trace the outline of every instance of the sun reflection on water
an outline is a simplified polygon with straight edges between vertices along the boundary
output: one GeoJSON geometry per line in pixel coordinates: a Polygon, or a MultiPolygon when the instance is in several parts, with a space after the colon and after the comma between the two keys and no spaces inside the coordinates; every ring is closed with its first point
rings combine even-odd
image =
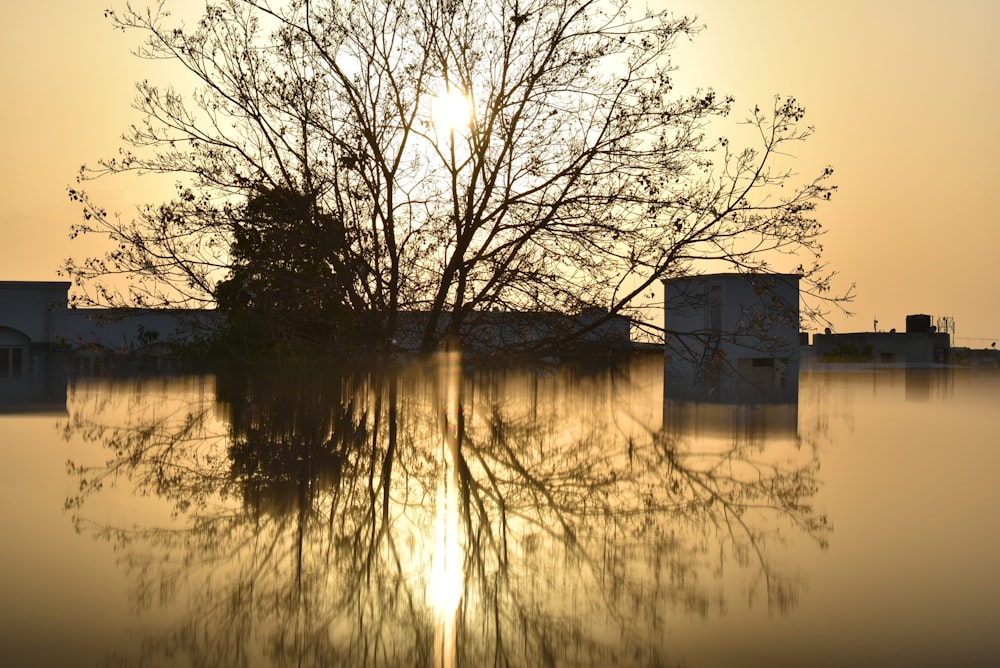
{"type": "Polygon", "coordinates": [[[430,602],[435,614],[435,666],[451,667],[456,665],[457,616],[463,593],[462,552],[460,537],[458,472],[461,363],[460,352],[450,351],[442,354],[439,360],[440,379],[442,388],[440,482],[437,493],[436,512],[436,538],[429,592],[430,602]]]}

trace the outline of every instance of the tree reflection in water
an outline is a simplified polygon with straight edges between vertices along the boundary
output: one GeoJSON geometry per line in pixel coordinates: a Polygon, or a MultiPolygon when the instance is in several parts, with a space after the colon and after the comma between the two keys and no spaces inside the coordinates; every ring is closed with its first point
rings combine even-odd
{"type": "Polygon", "coordinates": [[[155,382],[92,390],[94,403],[73,414],[65,430],[101,444],[106,460],[99,465],[70,464],[81,493],[66,502],[80,529],[116,543],[134,580],[133,601],[139,609],[164,605],[180,609],[166,631],[147,636],[140,650],[145,657],[188,655],[199,665],[246,665],[258,658],[277,665],[485,665],[666,664],[672,660],[666,640],[670,618],[726,610],[728,564],[757,584],[772,609],[784,610],[794,603],[799,587],[771,564],[768,541],[791,527],[825,545],[827,522],[808,505],[816,489],[817,457],[796,435],[776,445],[764,437],[706,438],[669,417],[667,430],[642,409],[663,402],[654,382],[663,359],[587,374],[572,368],[461,372],[457,359],[438,358],[436,367],[295,376],[218,377],[215,401],[183,402],[155,390],[155,382]],[[170,500],[176,525],[123,527],[93,520],[87,507],[105,482],[127,478],[136,493],[170,500]]]}

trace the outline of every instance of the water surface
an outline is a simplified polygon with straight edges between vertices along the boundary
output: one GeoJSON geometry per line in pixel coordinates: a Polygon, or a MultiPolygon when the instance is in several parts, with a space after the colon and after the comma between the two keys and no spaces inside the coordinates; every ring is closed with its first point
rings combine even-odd
{"type": "Polygon", "coordinates": [[[1000,645],[991,636],[1000,618],[995,432],[1000,376],[983,371],[826,368],[801,372],[796,399],[738,406],[664,399],[662,359],[654,356],[617,370],[545,369],[463,372],[460,359],[446,359],[400,371],[245,378],[207,376],[136,379],[79,379],[68,384],[64,406],[0,416],[5,465],[0,472],[0,529],[5,534],[0,583],[0,651],[12,665],[372,665],[682,665],[686,666],[991,665],[1000,662],[1000,645]]]}

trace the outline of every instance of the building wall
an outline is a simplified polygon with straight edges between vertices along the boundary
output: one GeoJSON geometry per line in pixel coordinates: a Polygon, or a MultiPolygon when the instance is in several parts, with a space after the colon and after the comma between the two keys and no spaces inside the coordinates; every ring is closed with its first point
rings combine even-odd
{"type": "MultiPolygon", "coordinates": [[[[476,311],[467,314],[464,322],[462,346],[465,350],[476,352],[529,350],[534,346],[549,344],[574,334],[583,328],[592,325],[592,329],[573,341],[570,345],[582,348],[593,346],[618,351],[627,349],[631,344],[630,336],[631,322],[627,317],[618,315],[610,316],[606,309],[594,309],[575,315],[552,312],[497,311],[476,311]]],[[[394,344],[399,351],[418,351],[429,316],[426,311],[399,313],[394,344]]],[[[438,325],[438,332],[443,334],[448,329],[450,314],[442,312],[438,325]]]]}
{"type": "Polygon", "coordinates": [[[98,346],[117,352],[133,351],[155,344],[189,341],[200,332],[215,326],[215,314],[211,311],[182,310],[160,311],[129,309],[71,309],[57,314],[55,330],[58,334],[59,341],[73,349],[98,346]]]}
{"type": "Polygon", "coordinates": [[[33,342],[53,342],[54,338],[56,313],[66,311],[69,282],[38,282],[0,281],[0,327],[6,327],[20,331],[33,342]]]}
{"type": "Polygon", "coordinates": [[[69,282],[40,282],[0,281],[0,383],[10,384],[23,380],[43,378],[48,372],[49,353],[55,346],[58,314],[66,311],[69,282]]]}
{"type": "Polygon", "coordinates": [[[788,274],[712,274],[665,280],[665,387],[682,395],[689,393],[692,399],[741,400],[759,395],[762,400],[778,399],[785,400],[797,392],[799,332],[799,276],[788,274]]]}
{"type": "MultiPolygon", "coordinates": [[[[71,356],[72,367],[80,371],[97,370],[111,356],[138,352],[157,356],[166,351],[170,343],[185,342],[218,326],[221,316],[215,311],[118,309],[67,309],[68,282],[0,282],[0,376],[6,354],[8,367],[17,362],[23,367],[23,375],[28,374],[28,355],[71,356]]],[[[630,320],[622,316],[612,316],[605,310],[595,309],[576,315],[547,312],[477,312],[469,314],[465,345],[471,350],[484,351],[506,348],[530,347],[534,343],[553,341],[592,325],[577,344],[621,351],[630,346],[630,320]]],[[[396,343],[401,350],[416,350],[428,315],[424,313],[402,313],[396,343]]],[[[448,314],[443,314],[440,325],[442,332],[448,323],[448,314]]]]}
{"type": "Polygon", "coordinates": [[[160,357],[169,351],[169,344],[189,340],[205,329],[217,324],[217,315],[210,311],[161,311],[118,309],[68,309],[69,282],[28,282],[0,281],[0,382],[10,383],[21,380],[35,382],[71,367],[89,371],[101,369],[113,354],[138,352],[160,357]]]}
{"type": "Polygon", "coordinates": [[[866,362],[904,364],[945,364],[950,362],[950,335],[946,333],[926,332],[863,332],[861,333],[823,334],[814,334],[813,341],[816,359],[822,361],[866,362]]]}

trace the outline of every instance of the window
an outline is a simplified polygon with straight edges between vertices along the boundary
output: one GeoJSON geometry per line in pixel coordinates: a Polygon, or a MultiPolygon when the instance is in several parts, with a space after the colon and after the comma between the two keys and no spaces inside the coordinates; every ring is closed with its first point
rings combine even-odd
{"type": "Polygon", "coordinates": [[[22,377],[23,355],[23,349],[20,347],[0,347],[0,380],[7,379],[16,379],[22,377]]]}

